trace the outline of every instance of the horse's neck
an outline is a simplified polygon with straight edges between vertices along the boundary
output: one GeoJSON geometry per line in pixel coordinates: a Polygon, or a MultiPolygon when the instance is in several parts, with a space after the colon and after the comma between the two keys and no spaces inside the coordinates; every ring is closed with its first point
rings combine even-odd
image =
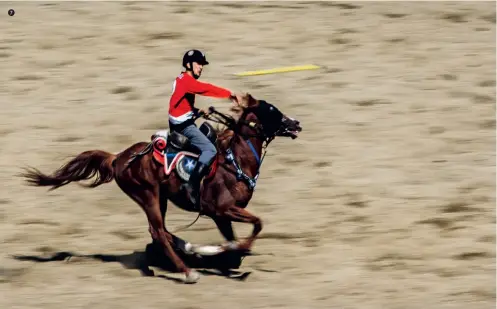
{"type": "Polygon", "coordinates": [[[249,145],[249,141],[253,146],[259,160],[261,159],[262,147],[262,141],[256,137],[244,138],[238,134],[233,142],[233,151],[236,159],[242,171],[251,177],[255,177],[259,169],[260,164],[253,151],[249,145]]]}

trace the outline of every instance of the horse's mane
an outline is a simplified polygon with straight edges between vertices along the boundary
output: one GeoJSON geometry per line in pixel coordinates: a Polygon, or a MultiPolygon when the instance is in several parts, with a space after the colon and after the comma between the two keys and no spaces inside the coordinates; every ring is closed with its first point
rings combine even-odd
{"type": "MultiPolygon", "coordinates": [[[[218,137],[218,143],[217,141],[218,146],[221,150],[225,150],[227,149],[230,142],[235,135],[233,130],[224,125],[218,124],[214,127],[214,128],[218,137]]],[[[240,109],[235,107],[231,107],[230,110],[234,115],[233,119],[237,120],[241,114],[239,111],[240,109]]]]}
{"type": "MultiPolygon", "coordinates": [[[[222,125],[218,124],[213,127],[218,137],[217,141],[217,145],[220,150],[226,151],[229,146],[231,141],[235,135],[235,132],[231,129],[222,125]]],[[[258,104],[258,101],[254,99],[251,95],[248,93],[241,97],[241,102],[236,105],[231,107],[230,110],[234,116],[230,116],[235,120],[236,124],[240,119],[240,118],[247,109],[254,106],[258,104]]],[[[127,167],[134,161],[138,158],[152,151],[153,147],[153,142],[151,141],[143,150],[137,153],[133,153],[129,159],[126,164],[127,167]]]]}
{"type": "MultiPolygon", "coordinates": [[[[247,109],[253,107],[259,102],[253,98],[248,92],[242,98],[241,103],[240,101],[238,105],[234,105],[228,110],[233,114],[232,117],[237,123],[243,114],[247,109]]],[[[235,136],[234,131],[224,126],[218,124],[215,128],[218,139],[218,145],[222,150],[226,150],[232,138],[235,136]]]]}

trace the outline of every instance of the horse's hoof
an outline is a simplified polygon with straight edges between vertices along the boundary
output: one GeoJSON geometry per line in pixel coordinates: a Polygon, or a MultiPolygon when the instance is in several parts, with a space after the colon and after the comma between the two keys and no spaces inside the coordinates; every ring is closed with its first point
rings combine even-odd
{"type": "Polygon", "coordinates": [[[222,252],[224,252],[223,251],[222,247],[218,246],[210,246],[206,245],[208,246],[194,246],[192,250],[193,251],[198,254],[202,256],[209,256],[216,255],[222,252]]]}
{"type": "Polygon", "coordinates": [[[191,243],[190,244],[189,242],[185,244],[184,248],[184,252],[187,254],[191,255],[195,254],[194,247],[191,243]]]}
{"type": "Polygon", "coordinates": [[[192,284],[197,282],[200,278],[200,274],[196,271],[192,269],[189,273],[185,273],[184,283],[188,284],[192,284]]]}
{"type": "Polygon", "coordinates": [[[240,248],[239,243],[235,241],[231,241],[223,245],[222,247],[224,251],[234,251],[239,249],[240,248]]]}

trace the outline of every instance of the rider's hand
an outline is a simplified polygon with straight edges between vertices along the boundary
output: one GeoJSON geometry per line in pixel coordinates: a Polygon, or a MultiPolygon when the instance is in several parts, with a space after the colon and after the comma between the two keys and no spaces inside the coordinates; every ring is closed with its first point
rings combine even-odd
{"type": "Polygon", "coordinates": [[[233,92],[232,92],[229,98],[230,99],[232,103],[236,104],[236,99],[237,101],[236,94],[233,92]]]}
{"type": "Polygon", "coordinates": [[[209,114],[208,110],[206,110],[202,108],[199,108],[201,109],[197,109],[199,110],[197,111],[199,115],[204,116],[209,114]]]}
{"type": "Polygon", "coordinates": [[[230,97],[230,99],[235,106],[242,106],[243,102],[243,94],[239,93],[232,93],[230,97]]]}

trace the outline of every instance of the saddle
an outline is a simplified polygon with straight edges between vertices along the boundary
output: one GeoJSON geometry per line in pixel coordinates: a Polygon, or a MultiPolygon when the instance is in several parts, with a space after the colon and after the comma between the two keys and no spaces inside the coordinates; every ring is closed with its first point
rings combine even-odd
{"type": "MultiPolygon", "coordinates": [[[[152,135],[151,139],[153,150],[153,156],[156,161],[164,166],[165,175],[170,175],[173,170],[175,170],[180,178],[186,182],[188,181],[191,173],[197,162],[199,156],[201,152],[197,147],[193,145],[187,137],[175,131],[161,130],[152,135]]],[[[215,146],[217,142],[217,134],[214,128],[209,123],[205,122],[198,128],[215,146]]],[[[217,158],[216,158],[210,168],[210,173],[204,178],[207,179],[213,177],[217,168],[217,158]]]]}

